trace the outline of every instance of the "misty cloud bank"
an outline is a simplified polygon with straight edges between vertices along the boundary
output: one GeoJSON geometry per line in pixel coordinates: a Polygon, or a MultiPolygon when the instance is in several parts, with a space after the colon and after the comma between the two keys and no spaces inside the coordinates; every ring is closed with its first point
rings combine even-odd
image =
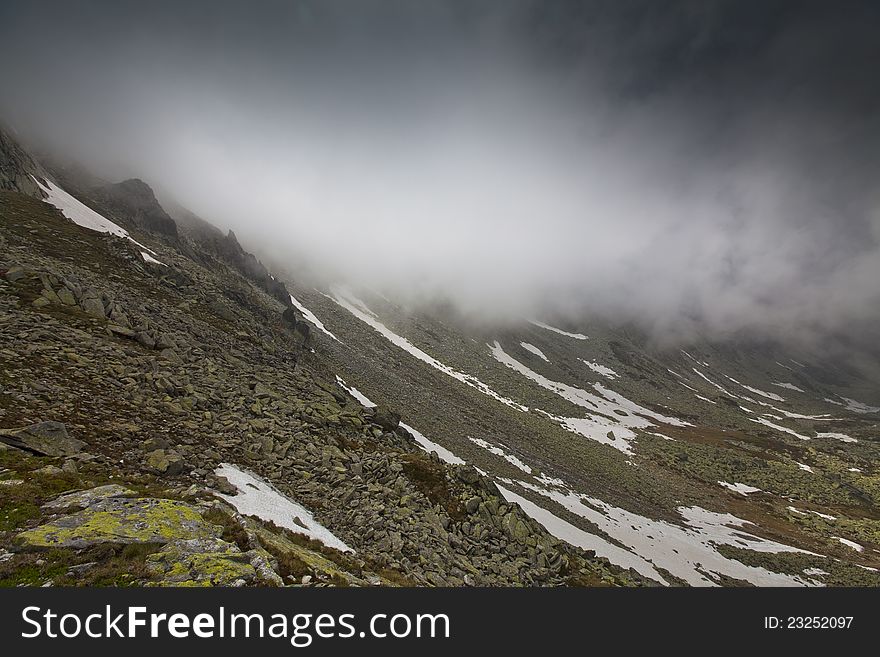
{"type": "Polygon", "coordinates": [[[871,347],[880,337],[880,69],[879,12],[876,4],[785,2],[523,2],[390,2],[138,3],[4,3],[0,11],[0,55],[15,66],[3,75],[0,115],[34,144],[83,162],[105,178],[142,177],[212,223],[235,230],[242,242],[279,262],[307,263],[332,278],[367,283],[412,300],[450,299],[465,311],[503,319],[551,312],[598,313],[635,321],[663,335],[752,332],[760,336],[837,336],[871,347]]]}

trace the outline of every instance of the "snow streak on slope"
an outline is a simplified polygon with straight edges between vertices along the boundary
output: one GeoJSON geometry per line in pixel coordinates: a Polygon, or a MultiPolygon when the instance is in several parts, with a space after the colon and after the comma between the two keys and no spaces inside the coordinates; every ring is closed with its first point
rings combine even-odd
{"type": "Polygon", "coordinates": [[[593,371],[607,378],[612,379],[617,378],[618,374],[612,369],[592,361],[588,361],[584,359],[579,359],[593,371]]]}
{"type": "Polygon", "coordinates": [[[102,216],[50,181],[46,179],[46,185],[42,184],[38,179],[34,178],[35,183],[48,195],[44,201],[57,208],[69,219],[80,226],[97,232],[108,233],[118,237],[127,239],[148,252],[155,253],[153,250],[138,242],[129,235],[128,231],[102,216]]]}
{"type": "Polygon", "coordinates": [[[789,434],[802,440],[810,440],[811,437],[800,434],[793,430],[783,426],[775,424],[762,417],[757,418],[748,418],[752,421],[769,427],[781,432],[789,434]]]}
{"type": "Polygon", "coordinates": [[[573,333],[565,331],[535,320],[530,320],[530,323],[541,328],[575,339],[582,340],[587,340],[589,336],[579,333],[573,333]]]}
{"type": "Polygon", "coordinates": [[[725,375],[729,380],[756,394],[775,401],[781,402],[785,402],[784,398],[774,393],[761,390],[742,383],[732,377],[725,375]]]}
{"type": "Polygon", "coordinates": [[[393,344],[407,352],[419,360],[447,375],[510,407],[520,411],[527,411],[528,407],[522,405],[497,393],[484,383],[475,377],[458,371],[442,363],[417,347],[405,338],[395,333],[389,329],[377,319],[376,315],[367,308],[364,303],[352,297],[344,295],[336,290],[330,298],[339,305],[367,324],[393,344]]]}
{"type": "Polygon", "coordinates": [[[677,426],[685,426],[689,424],[679,419],[661,415],[639,405],[597,383],[592,386],[599,394],[597,395],[564,383],[553,381],[535,372],[506,353],[497,341],[493,345],[489,345],[493,356],[501,363],[532,380],[540,386],[589,411],[590,415],[585,418],[569,417],[559,417],[540,411],[562,424],[564,428],[596,441],[613,447],[627,454],[632,454],[630,441],[635,438],[634,428],[645,428],[654,426],[651,420],[677,426]]]}
{"type": "Polygon", "coordinates": [[[862,414],[875,413],[880,412],[880,407],[874,407],[850,398],[842,397],[843,400],[847,402],[846,407],[849,411],[862,414]]]}
{"type": "Polygon", "coordinates": [[[469,440],[478,446],[494,454],[503,458],[513,465],[527,474],[532,474],[532,470],[531,467],[522,462],[519,458],[514,455],[507,452],[501,448],[492,444],[484,439],[469,437],[469,440]]]}
{"type": "Polygon", "coordinates": [[[303,316],[305,320],[312,324],[319,330],[334,340],[338,342],[340,341],[333,333],[328,330],[320,320],[291,294],[290,299],[291,303],[297,308],[303,316]]]}
{"type": "Polygon", "coordinates": [[[216,475],[225,477],[239,492],[235,495],[218,494],[233,506],[243,515],[253,515],[296,533],[301,534],[318,541],[329,547],[342,551],[352,551],[349,547],[314,519],[309,511],[284,495],[267,482],[250,473],[225,463],[215,470],[216,475]]]}
{"type": "Polygon", "coordinates": [[[544,353],[537,347],[529,343],[524,342],[520,342],[521,346],[528,351],[536,355],[542,359],[546,362],[550,362],[544,353]]]}
{"type": "Polygon", "coordinates": [[[858,440],[847,435],[842,433],[836,432],[823,432],[817,434],[817,438],[830,438],[839,440],[845,443],[857,443],[858,440]]]}
{"type": "Polygon", "coordinates": [[[786,382],[773,382],[772,385],[782,388],[798,392],[805,392],[804,390],[793,384],[786,382]]]}
{"type": "MultiPolygon", "coordinates": [[[[441,460],[451,464],[463,464],[466,462],[457,456],[451,451],[432,441],[426,437],[420,432],[409,425],[401,422],[400,426],[407,431],[412,434],[418,444],[428,453],[435,452],[441,460]]],[[[366,408],[372,408],[376,406],[373,402],[353,386],[347,386],[344,380],[337,376],[336,379],[338,384],[366,408]]]]}

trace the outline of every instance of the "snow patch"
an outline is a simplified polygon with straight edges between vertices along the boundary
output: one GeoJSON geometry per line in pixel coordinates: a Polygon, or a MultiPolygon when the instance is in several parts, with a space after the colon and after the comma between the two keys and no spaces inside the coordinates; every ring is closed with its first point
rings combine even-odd
{"type": "Polygon", "coordinates": [[[762,417],[755,418],[748,418],[752,421],[769,427],[781,432],[792,435],[802,440],[810,440],[811,437],[800,434],[793,430],[783,426],[774,423],[762,417]]]}
{"type": "Polygon", "coordinates": [[[778,402],[785,402],[785,399],[776,393],[768,392],[749,386],[740,382],[732,377],[725,375],[728,379],[753,393],[778,402]]]}
{"type": "Polygon", "coordinates": [[[863,552],[865,547],[853,541],[844,538],[838,537],[831,537],[838,541],[842,544],[858,552],[863,552]]]}
{"type": "Polygon", "coordinates": [[[550,362],[544,353],[537,347],[529,343],[524,342],[520,342],[521,346],[528,351],[534,354],[546,362],[550,362]]]}
{"type": "Polygon", "coordinates": [[[761,489],[741,483],[732,483],[721,481],[717,481],[720,485],[734,492],[744,495],[746,495],[757,492],[763,492],[761,489]]]}
{"type": "Polygon", "coordinates": [[[716,586],[719,582],[714,578],[723,575],[748,581],[759,586],[806,586],[814,583],[798,577],[772,572],[764,568],[748,566],[738,561],[724,557],[716,548],[720,545],[727,545],[765,553],[796,552],[801,553],[805,551],[748,533],[745,528],[752,523],[729,514],[712,512],[698,507],[680,507],[678,511],[684,520],[684,526],[647,518],[570,490],[552,490],[519,480],[520,486],[555,501],[570,512],[587,520],[612,539],[628,547],[627,552],[636,555],[657,568],[661,568],[695,586],[716,586]]]}
{"type": "Polygon", "coordinates": [[[530,323],[541,328],[575,339],[582,340],[587,340],[589,336],[579,333],[568,332],[535,320],[530,320],[530,323]]]}
{"type": "Polygon", "coordinates": [[[158,260],[145,251],[141,251],[141,255],[145,262],[149,263],[156,264],[163,266],[168,266],[162,262],[158,260]]]}
{"type": "Polygon", "coordinates": [[[235,495],[217,494],[231,504],[241,515],[253,515],[296,533],[318,541],[329,547],[342,551],[353,551],[348,546],[315,520],[309,511],[281,493],[269,483],[249,472],[240,469],[230,464],[224,463],[214,471],[216,475],[224,477],[240,491],[235,495]]]}
{"type": "Polygon", "coordinates": [[[400,426],[413,435],[416,441],[424,451],[430,453],[434,452],[443,461],[450,464],[459,465],[465,464],[465,461],[449,450],[432,441],[411,426],[401,422],[400,426]]]}
{"type": "Polygon", "coordinates": [[[567,384],[551,380],[535,372],[505,352],[496,340],[489,348],[496,360],[533,381],[544,388],[590,412],[586,418],[557,416],[538,409],[543,414],[558,422],[568,430],[593,440],[613,447],[627,454],[633,453],[630,443],[636,436],[634,428],[642,429],[654,426],[653,421],[679,426],[688,426],[687,422],[671,417],[661,415],[639,405],[597,383],[592,385],[599,395],[567,384]]]}
{"type": "Polygon", "coordinates": [[[588,361],[584,359],[579,359],[593,371],[607,378],[612,379],[617,378],[619,375],[612,369],[592,361],[588,361]]]}
{"type": "Polygon", "coordinates": [[[626,549],[611,543],[605,539],[590,533],[564,520],[528,499],[519,495],[502,485],[498,485],[499,490],[508,502],[519,504],[524,512],[544,527],[551,535],[572,545],[588,550],[594,550],[597,556],[606,558],[612,563],[625,568],[631,568],[645,577],[665,585],[669,584],[648,560],[626,549]]]}
{"type": "Polygon", "coordinates": [[[845,397],[841,397],[846,403],[847,401],[846,409],[852,412],[862,414],[875,413],[880,412],[880,407],[874,407],[850,398],[845,397]]]}

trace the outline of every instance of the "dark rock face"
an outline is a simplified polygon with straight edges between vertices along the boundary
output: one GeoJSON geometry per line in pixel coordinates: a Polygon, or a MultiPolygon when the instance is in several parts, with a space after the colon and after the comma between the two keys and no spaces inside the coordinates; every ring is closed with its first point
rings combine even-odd
{"type": "Polygon", "coordinates": [[[97,201],[113,213],[129,221],[144,230],[173,237],[177,237],[177,227],[175,222],[165,211],[159,203],[150,187],[140,179],[130,179],[119,183],[107,185],[94,190],[94,194],[97,201]]]}
{"type": "Polygon", "coordinates": [[[0,190],[17,191],[38,198],[43,198],[43,194],[39,187],[32,177],[45,178],[46,174],[43,170],[23,148],[7,133],[0,127],[0,190]]]}
{"type": "Polygon", "coordinates": [[[225,264],[229,265],[285,306],[291,306],[290,295],[284,284],[273,277],[262,263],[252,254],[242,248],[233,231],[224,236],[220,233],[204,233],[196,238],[201,246],[206,249],[225,264]]]}

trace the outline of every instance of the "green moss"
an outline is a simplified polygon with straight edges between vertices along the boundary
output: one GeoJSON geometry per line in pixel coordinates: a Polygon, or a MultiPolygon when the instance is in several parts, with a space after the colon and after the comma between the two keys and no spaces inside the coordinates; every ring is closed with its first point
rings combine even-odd
{"type": "Polygon", "coordinates": [[[212,537],[219,533],[219,529],[207,523],[193,507],[177,501],[151,498],[115,499],[106,500],[80,512],[66,516],[19,534],[15,540],[20,545],[33,548],[62,547],[85,547],[100,543],[165,543],[175,540],[212,537]]]}
{"type": "Polygon", "coordinates": [[[229,586],[239,580],[252,581],[256,578],[256,571],[250,563],[247,555],[236,551],[207,552],[203,553],[188,553],[175,546],[147,557],[147,566],[161,578],[160,585],[165,586],[229,586]]]}

